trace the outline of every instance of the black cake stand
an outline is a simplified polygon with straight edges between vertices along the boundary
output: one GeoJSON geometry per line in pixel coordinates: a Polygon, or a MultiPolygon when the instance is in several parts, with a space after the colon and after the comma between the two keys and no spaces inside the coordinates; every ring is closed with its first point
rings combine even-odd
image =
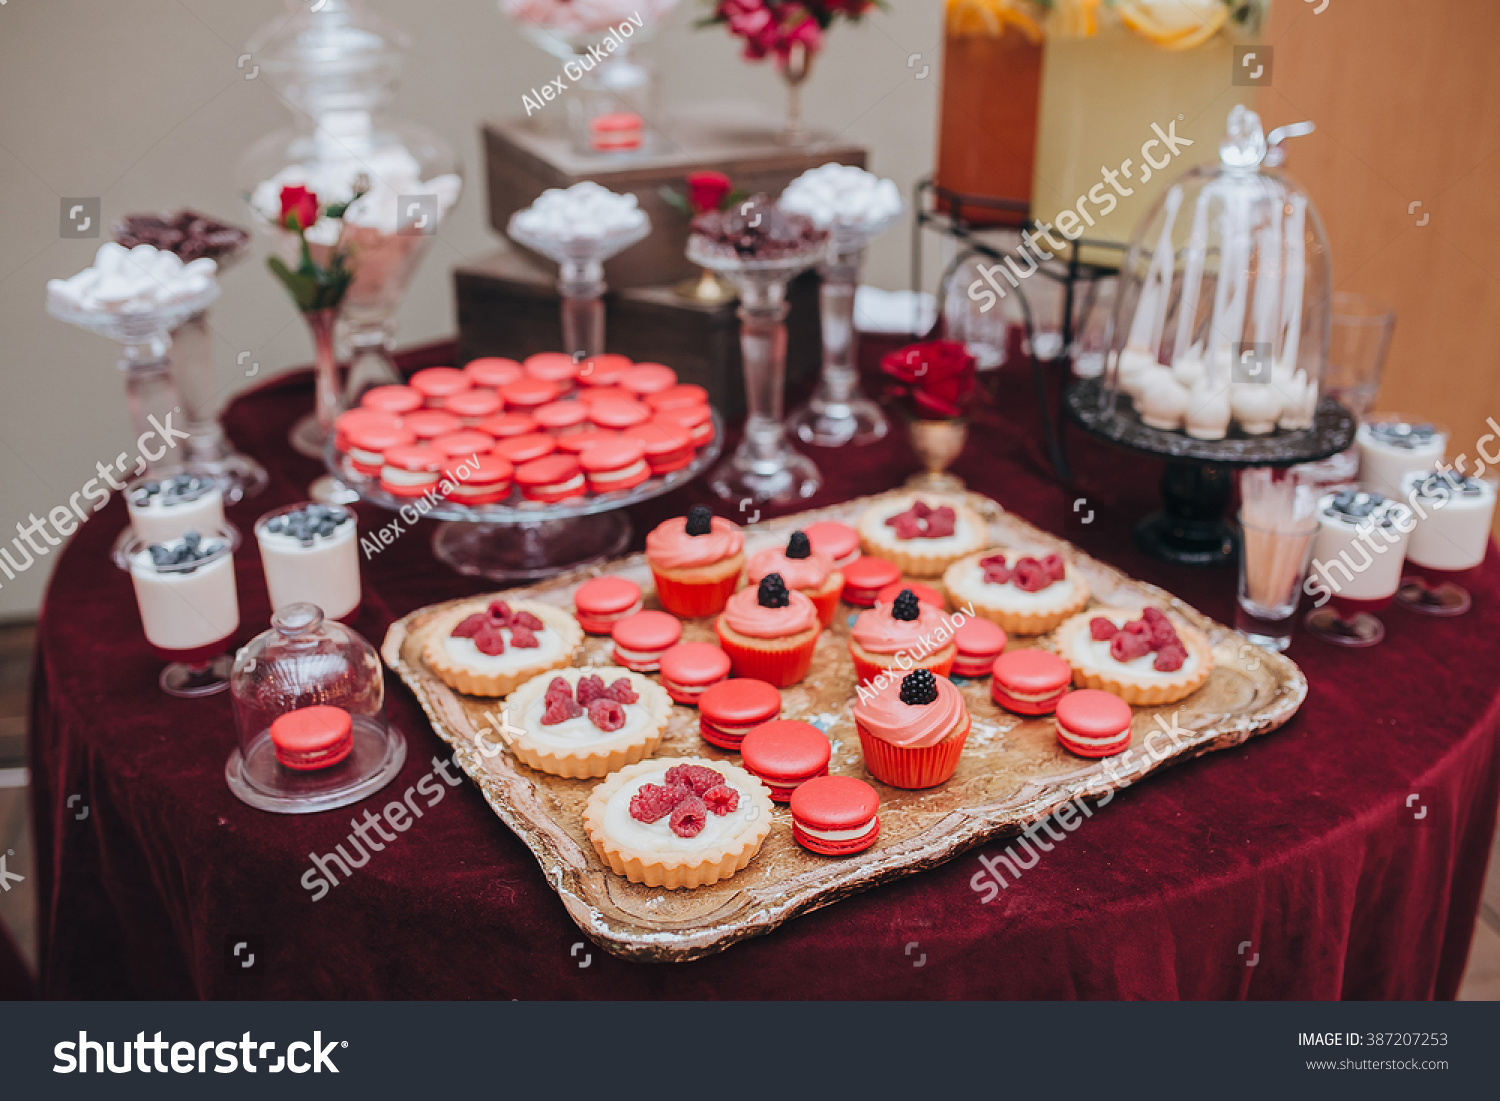
{"type": "Polygon", "coordinates": [[[1257,437],[1245,436],[1235,429],[1223,440],[1199,440],[1179,432],[1155,429],[1137,420],[1124,395],[1117,395],[1112,409],[1102,404],[1103,377],[1076,381],[1064,396],[1068,417],[1090,434],[1125,448],[1162,457],[1167,461],[1161,483],[1163,509],[1142,519],[1133,530],[1137,548],[1161,560],[1183,565],[1212,566],[1232,564],[1237,552],[1237,528],[1224,516],[1233,492],[1232,471],[1245,467],[1286,466],[1318,461],[1348,449],[1353,443],[1357,424],[1351,412],[1331,397],[1322,397],[1310,429],[1257,437]]]}

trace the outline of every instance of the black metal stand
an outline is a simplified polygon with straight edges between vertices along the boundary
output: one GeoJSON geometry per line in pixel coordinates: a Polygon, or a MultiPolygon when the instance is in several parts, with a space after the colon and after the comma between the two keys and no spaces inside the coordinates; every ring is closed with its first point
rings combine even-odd
{"type": "Polygon", "coordinates": [[[1102,378],[1077,381],[1066,393],[1063,404],[1070,418],[1087,432],[1117,445],[1168,459],[1161,483],[1164,508],[1140,521],[1134,531],[1136,547],[1158,559],[1182,565],[1203,566],[1230,565],[1237,554],[1238,532],[1224,514],[1233,494],[1233,470],[1253,466],[1286,466],[1319,461],[1353,445],[1356,423],[1351,413],[1331,397],[1321,399],[1311,429],[1272,436],[1253,437],[1236,434],[1220,440],[1198,440],[1180,433],[1150,428],[1123,408],[1118,397],[1113,405],[1105,402],[1102,378]]]}
{"type": "MultiPolygon", "coordinates": [[[[1083,262],[1081,255],[1084,248],[1126,252],[1126,247],[1115,242],[1081,239],[1070,242],[1061,268],[1038,265],[1035,273],[1064,286],[1064,302],[1060,324],[1061,344],[1058,354],[1046,358],[1037,353],[1035,320],[1030,302],[1019,286],[1013,288],[1021,307],[1047,454],[1060,480],[1069,481],[1070,473],[1063,437],[1063,408],[1053,411],[1048,389],[1049,374],[1063,384],[1070,374],[1074,339],[1075,301],[1080,284],[1086,285],[1083,316],[1085,325],[1095,302],[1098,281],[1118,274],[1119,266],[1083,262]]],[[[946,271],[939,285],[939,295],[961,263],[977,254],[1002,263],[1006,252],[978,236],[988,232],[1017,232],[1035,226],[1028,202],[954,192],[938,187],[931,178],[923,178],[914,186],[911,266],[913,292],[922,291],[922,231],[929,228],[961,242],[965,246],[946,271]],[[996,211],[1011,217],[1015,225],[980,226],[963,217],[965,209],[996,211]]]]}

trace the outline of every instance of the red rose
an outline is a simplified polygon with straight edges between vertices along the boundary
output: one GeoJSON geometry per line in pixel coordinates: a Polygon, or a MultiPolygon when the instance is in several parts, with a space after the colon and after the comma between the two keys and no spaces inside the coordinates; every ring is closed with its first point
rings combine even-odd
{"type": "Polygon", "coordinates": [[[910,398],[917,416],[955,418],[964,415],[976,392],[975,360],[960,342],[939,340],[911,345],[887,355],[881,362],[882,371],[902,384],[892,388],[896,394],[910,398]]]}
{"type": "Polygon", "coordinates": [[[281,213],[280,222],[286,229],[307,229],[317,221],[319,205],[317,195],[302,185],[289,185],[282,188],[280,195],[281,213]]]}
{"type": "Polygon", "coordinates": [[[720,172],[704,170],[691,173],[686,177],[688,192],[688,201],[694,214],[698,214],[718,210],[725,197],[730,193],[732,186],[730,178],[720,172]]]}

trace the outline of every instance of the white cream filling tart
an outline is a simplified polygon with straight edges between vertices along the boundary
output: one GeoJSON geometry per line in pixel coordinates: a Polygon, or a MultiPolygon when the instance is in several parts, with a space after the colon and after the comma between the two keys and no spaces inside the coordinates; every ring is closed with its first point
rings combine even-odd
{"type": "Polygon", "coordinates": [[[1033,635],[1045,633],[1086,607],[1090,595],[1089,584],[1065,558],[1065,577],[1036,592],[1026,591],[1012,582],[996,584],[985,583],[981,561],[994,555],[1003,555],[1010,568],[1022,557],[1044,558],[1050,552],[1001,547],[992,547],[954,562],[943,574],[943,585],[953,605],[961,607],[972,603],[977,613],[998,624],[1012,635],[1033,635]]]}
{"type": "Polygon", "coordinates": [[[467,600],[438,615],[427,625],[423,653],[426,663],[450,687],[466,694],[493,697],[506,696],[535,675],[570,664],[573,652],[582,641],[583,632],[571,614],[550,604],[525,600],[507,601],[513,612],[529,611],[544,623],[535,633],[537,648],[517,648],[511,645],[511,630],[503,627],[500,632],[507,645],[503,653],[491,655],[481,653],[471,638],[452,638],[453,627],[470,615],[485,612],[492,601],[505,599],[504,593],[467,600]]]}
{"type": "Polygon", "coordinates": [[[645,758],[658,747],[672,709],[672,701],[663,688],[651,679],[619,666],[553,669],[533,677],[511,694],[505,702],[506,720],[524,732],[511,747],[513,753],[526,764],[543,772],[570,778],[602,777],[645,758]],[[588,675],[599,676],[607,688],[620,678],[628,680],[639,699],[623,706],[626,724],[618,730],[606,731],[594,724],[587,713],[553,724],[543,724],[547,688],[556,676],[567,680],[575,693],[579,680],[588,675]]]}
{"type": "Polygon", "coordinates": [[[983,548],[988,542],[988,528],[983,518],[959,500],[935,494],[904,494],[894,498],[887,498],[866,509],[859,519],[857,528],[864,552],[892,561],[906,573],[915,576],[928,577],[940,575],[953,562],[983,548]],[[955,509],[955,525],[953,534],[936,538],[901,539],[886,521],[909,510],[918,499],[935,509],[946,506],[955,509]]]}
{"type": "Polygon", "coordinates": [[[734,875],[751,861],[770,832],[773,808],[768,789],[762,782],[735,764],[701,758],[661,758],[632,764],[612,774],[592,791],[584,808],[583,825],[598,854],[614,873],[647,886],[683,890],[711,884],[734,875]],[[629,812],[631,798],[646,783],[662,784],[669,769],[679,764],[701,765],[722,773],[725,784],[739,792],[738,807],[727,815],[708,813],[703,830],[691,838],[678,837],[670,828],[670,813],[651,823],[637,821],[629,812]]]}
{"type": "Polygon", "coordinates": [[[1169,616],[1186,653],[1183,665],[1175,672],[1154,669],[1155,651],[1126,662],[1117,661],[1110,655],[1110,641],[1093,640],[1089,624],[1096,616],[1108,619],[1118,627],[1141,616],[1140,610],[1115,607],[1097,607],[1072,617],[1058,628],[1055,638],[1057,650],[1073,669],[1075,686],[1112,692],[1133,705],[1158,705],[1177,701],[1189,695],[1203,684],[1213,669],[1214,661],[1207,639],[1201,632],[1169,616]]]}

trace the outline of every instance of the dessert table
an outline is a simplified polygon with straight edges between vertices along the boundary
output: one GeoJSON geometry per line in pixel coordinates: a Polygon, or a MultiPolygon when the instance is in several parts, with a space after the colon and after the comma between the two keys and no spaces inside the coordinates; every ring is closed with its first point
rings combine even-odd
{"type": "MultiPolygon", "coordinates": [[[[1311,683],[1303,710],[1280,731],[1169,770],[1120,794],[1061,840],[998,893],[971,882],[1006,845],[993,842],[945,864],[795,919],[778,931],[690,964],[626,963],[585,940],[527,851],[453,765],[407,689],[387,673],[387,714],[408,740],[407,763],[384,793],[345,810],[300,817],[268,814],[239,803],[224,782],[224,764],[235,743],[229,695],[179,701],[160,694],[127,577],[108,564],[109,547],[127,520],[117,496],[73,537],[57,564],[39,624],[32,735],[43,996],[69,998],[1452,998],[1458,986],[1473,932],[1500,791],[1499,562],[1493,552],[1471,584],[1475,613],[1451,621],[1386,611],[1387,642],[1366,652],[1328,648],[1298,631],[1290,651],[1311,683]],[[377,809],[436,772],[444,798],[317,902],[301,881],[313,854],[332,853],[367,806],[377,809]]],[[[1058,486],[1044,457],[1029,373],[1012,364],[999,376],[998,402],[979,413],[954,473],[1010,510],[1224,622],[1233,620],[1234,573],[1171,567],[1132,549],[1129,526],[1155,504],[1160,462],[1069,434],[1076,486],[1058,486]]],[[[234,402],[224,420],[235,445],[267,465],[269,490],[227,514],[245,532],[260,513],[302,498],[318,466],[287,451],[286,428],[312,405],[309,378],[302,373],[274,380],[234,402]]],[[[434,561],[425,522],[364,562],[364,603],[353,626],[378,646],[390,622],[423,605],[484,590],[434,561]]],[[[809,508],[892,487],[918,466],[900,430],[872,446],[833,452],[808,447],[827,479],[809,508]]],[[[244,642],[266,625],[271,610],[253,547],[236,555],[244,642]]],[[[632,509],[636,549],[654,523],[710,496],[702,482],[632,509]]],[[[452,346],[433,346],[404,356],[405,370],[446,362],[452,346]]],[[[866,371],[893,345],[869,337],[861,349],[866,371]]],[[[356,505],[362,531],[387,523],[392,514],[356,505]]]]}

